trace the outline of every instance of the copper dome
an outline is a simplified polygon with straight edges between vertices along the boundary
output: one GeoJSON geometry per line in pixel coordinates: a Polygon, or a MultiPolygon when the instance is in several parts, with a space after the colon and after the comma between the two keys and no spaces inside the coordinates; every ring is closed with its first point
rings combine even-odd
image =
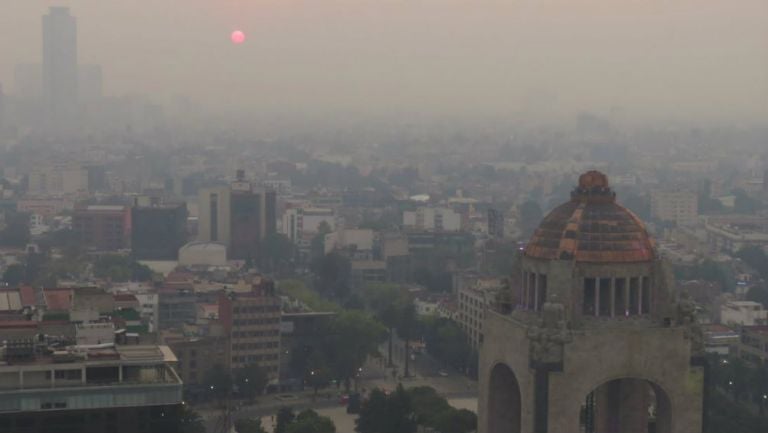
{"type": "Polygon", "coordinates": [[[542,259],[560,259],[599,263],[621,263],[650,261],[655,258],[654,244],[643,223],[635,214],[615,202],[615,193],[610,189],[606,175],[597,171],[590,171],[580,176],[578,185],[571,194],[571,200],[557,207],[542,220],[525,249],[525,256],[542,259]]]}

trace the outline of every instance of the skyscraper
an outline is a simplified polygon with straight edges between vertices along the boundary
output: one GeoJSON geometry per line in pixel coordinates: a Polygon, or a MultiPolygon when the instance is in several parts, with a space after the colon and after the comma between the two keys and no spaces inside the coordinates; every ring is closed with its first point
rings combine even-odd
{"type": "Polygon", "coordinates": [[[48,14],[43,16],[42,20],[43,32],[43,51],[42,74],[44,113],[53,126],[62,126],[74,112],[73,107],[77,102],[78,75],[77,56],[77,34],[76,19],[70,15],[69,8],[65,7],[51,7],[48,14]]]}
{"type": "Polygon", "coordinates": [[[262,240],[268,235],[276,232],[276,194],[272,191],[254,187],[250,182],[245,180],[243,172],[238,170],[238,177],[230,186],[200,189],[198,206],[199,210],[199,240],[207,242],[220,242],[228,247],[228,256],[233,259],[259,260],[262,240]]]}

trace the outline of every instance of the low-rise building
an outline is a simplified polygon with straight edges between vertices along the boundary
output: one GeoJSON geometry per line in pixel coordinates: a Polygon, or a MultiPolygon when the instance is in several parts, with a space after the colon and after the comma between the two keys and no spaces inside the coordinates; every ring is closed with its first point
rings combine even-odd
{"type": "Polygon", "coordinates": [[[760,326],[746,326],[741,329],[741,338],[736,348],[738,357],[754,365],[764,365],[768,359],[768,326],[762,325],[760,326]]]}
{"type": "Polygon", "coordinates": [[[726,303],[721,306],[720,315],[721,323],[728,325],[748,326],[765,325],[768,320],[768,310],[764,309],[763,305],[757,302],[749,301],[732,301],[726,303]]]}
{"type": "Polygon", "coordinates": [[[483,326],[487,310],[491,305],[495,299],[496,292],[501,288],[502,284],[500,280],[496,279],[479,279],[472,285],[468,285],[462,284],[458,289],[458,322],[462,329],[466,332],[472,348],[478,349],[483,341],[483,326]]]}
{"type": "Polygon", "coordinates": [[[177,358],[167,346],[117,346],[89,348],[74,346],[64,350],[56,350],[49,354],[45,351],[37,351],[32,340],[5,342],[4,350],[6,363],[0,366],[0,424],[4,431],[14,432],[31,431],[50,431],[50,426],[55,424],[60,431],[119,432],[142,432],[177,431],[179,427],[177,413],[181,410],[182,396],[182,382],[172,367],[177,358]]]}
{"type": "Polygon", "coordinates": [[[698,215],[698,196],[696,192],[688,189],[662,189],[654,188],[651,192],[651,216],[656,219],[666,222],[671,222],[680,225],[692,225],[696,223],[698,215]]]}
{"type": "Polygon", "coordinates": [[[702,325],[702,330],[704,338],[705,352],[715,354],[726,357],[730,355],[734,349],[740,342],[740,334],[731,328],[723,325],[715,324],[702,325]]]}
{"type": "Polygon", "coordinates": [[[416,210],[403,212],[403,226],[408,229],[431,231],[458,231],[462,229],[461,215],[449,208],[442,208],[420,207],[416,210]]]}

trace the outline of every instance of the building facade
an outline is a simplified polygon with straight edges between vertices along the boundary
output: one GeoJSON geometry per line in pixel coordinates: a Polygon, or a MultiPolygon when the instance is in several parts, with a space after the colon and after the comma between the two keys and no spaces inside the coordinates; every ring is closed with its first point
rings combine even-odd
{"type": "Polygon", "coordinates": [[[652,217],[665,222],[670,222],[679,225],[692,225],[696,223],[698,215],[698,197],[697,192],[683,189],[679,189],[659,190],[655,189],[651,191],[651,213],[652,217]]]}
{"type": "Polygon", "coordinates": [[[6,364],[0,366],[0,431],[19,433],[72,431],[90,433],[101,433],[179,431],[178,417],[172,416],[182,409],[182,382],[172,367],[177,360],[168,346],[122,346],[93,349],[73,347],[67,350],[56,350],[50,356],[34,352],[32,341],[5,342],[6,364]]]}
{"type": "Polygon", "coordinates": [[[131,245],[132,255],[138,260],[177,260],[180,248],[187,243],[186,227],[187,215],[186,203],[172,204],[161,204],[156,201],[148,206],[134,206],[131,210],[131,245]]]}
{"type": "Polygon", "coordinates": [[[73,230],[77,239],[83,246],[103,251],[113,251],[128,248],[130,239],[131,223],[131,213],[127,207],[118,205],[88,205],[75,208],[72,223],[73,230]]]}
{"type": "Polygon", "coordinates": [[[276,293],[273,281],[265,280],[253,285],[251,292],[222,294],[219,299],[219,317],[229,337],[230,346],[229,351],[229,365],[232,370],[240,369],[252,364],[258,364],[267,374],[271,380],[275,380],[279,377],[280,355],[280,333],[281,299],[276,293]]]}
{"type": "Polygon", "coordinates": [[[479,433],[537,432],[570,433],[578,431],[590,433],[647,433],[650,425],[657,433],[698,433],[702,432],[704,372],[702,335],[695,324],[693,303],[677,297],[671,272],[657,256],[652,239],[636,216],[616,203],[606,176],[598,172],[588,172],[582,175],[568,202],[556,208],[545,217],[524,250],[521,286],[507,294],[508,300],[489,312],[484,324],[484,339],[480,358],[479,433]]]}
{"type": "Polygon", "coordinates": [[[68,7],[51,7],[48,14],[42,17],[43,38],[42,87],[45,112],[49,119],[56,126],[60,126],[76,111],[78,87],[77,34],[77,28],[76,19],[71,15],[68,7]]]}

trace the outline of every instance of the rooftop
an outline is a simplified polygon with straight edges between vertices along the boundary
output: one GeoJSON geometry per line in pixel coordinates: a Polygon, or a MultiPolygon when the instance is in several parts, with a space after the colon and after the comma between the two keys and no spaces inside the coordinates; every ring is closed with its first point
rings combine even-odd
{"type": "Polygon", "coordinates": [[[615,194],[609,186],[607,176],[599,171],[590,171],[580,176],[578,186],[571,192],[571,200],[557,207],[544,218],[525,248],[525,256],[535,258],[552,260],[556,259],[573,260],[580,262],[611,263],[644,262],[653,260],[656,256],[654,243],[641,220],[633,213],[615,202],[615,194]]]}

